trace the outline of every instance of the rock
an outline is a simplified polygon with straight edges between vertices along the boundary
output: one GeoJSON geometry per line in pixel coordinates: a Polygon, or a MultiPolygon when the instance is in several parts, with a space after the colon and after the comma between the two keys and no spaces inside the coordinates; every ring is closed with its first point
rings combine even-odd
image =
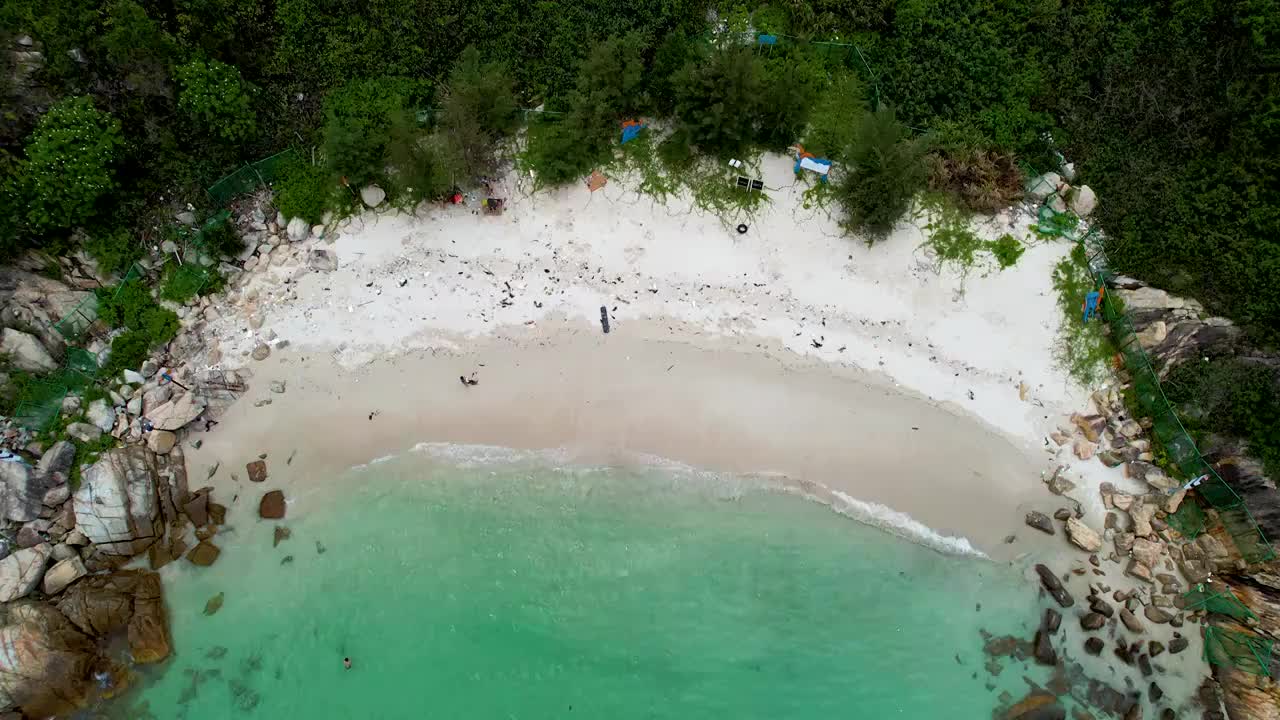
{"type": "Polygon", "coordinates": [[[192,226],[197,222],[194,214],[191,210],[184,210],[175,214],[174,217],[176,221],[185,225],[192,226]]]}
{"type": "Polygon", "coordinates": [[[1114,615],[1114,608],[1102,598],[1097,596],[1090,597],[1090,607],[1092,611],[1108,619],[1114,615]]]}
{"type": "Polygon", "coordinates": [[[1089,637],[1085,642],[1085,649],[1088,654],[1096,656],[1100,654],[1104,647],[1104,643],[1103,640],[1097,637],[1089,637]]]}
{"type": "Polygon", "coordinates": [[[1093,190],[1086,184],[1072,190],[1069,194],[1069,206],[1073,213],[1082,218],[1088,217],[1094,210],[1097,204],[1097,197],[1093,190]]]}
{"type": "Polygon", "coordinates": [[[1062,495],[1075,489],[1076,485],[1062,476],[1060,467],[1047,481],[1047,486],[1050,491],[1056,495],[1062,495]]]}
{"type": "Polygon", "coordinates": [[[1052,522],[1049,517],[1044,514],[1037,511],[1028,512],[1025,518],[1025,523],[1029,526],[1050,535],[1054,535],[1055,531],[1052,522]]]}
{"type": "Polygon", "coordinates": [[[225,524],[225,520],[227,509],[225,506],[215,502],[208,503],[208,514],[210,523],[216,525],[221,525],[225,524]]]}
{"type": "Polygon", "coordinates": [[[22,526],[17,533],[16,540],[18,547],[23,548],[30,548],[41,544],[47,541],[50,524],[48,520],[38,519],[27,523],[22,526]]]}
{"type": "Polygon", "coordinates": [[[203,540],[198,543],[186,556],[191,563],[198,566],[209,566],[213,564],[220,554],[220,549],[215,545],[207,540],[203,540]]]}
{"type": "Polygon", "coordinates": [[[1084,460],[1088,460],[1093,457],[1097,449],[1096,444],[1085,439],[1079,438],[1073,443],[1073,451],[1077,458],[1084,460]]]}
{"type": "Polygon", "coordinates": [[[1145,538],[1136,538],[1133,542],[1131,553],[1133,558],[1150,568],[1154,568],[1158,566],[1163,551],[1163,547],[1160,543],[1149,540],[1145,538]]]}
{"type": "Polygon", "coordinates": [[[196,419],[207,407],[207,401],[193,393],[187,393],[178,398],[164,403],[148,411],[147,417],[151,422],[154,429],[173,431],[181,429],[196,419]]]}
{"type": "Polygon", "coordinates": [[[27,596],[40,582],[45,572],[46,565],[52,553],[52,546],[46,542],[33,547],[20,549],[0,560],[0,602],[10,602],[27,596]]]}
{"type": "Polygon", "coordinates": [[[286,509],[286,502],[283,492],[279,490],[273,490],[264,494],[260,501],[259,508],[259,516],[264,519],[281,519],[285,517],[286,509]]]}
{"type": "Polygon", "coordinates": [[[246,464],[246,469],[250,482],[264,482],[268,477],[266,464],[264,460],[256,460],[246,464]]]}
{"type": "Polygon", "coordinates": [[[1174,615],[1163,609],[1156,607],[1152,604],[1144,608],[1144,614],[1149,621],[1158,624],[1168,624],[1174,615]]]}
{"type": "Polygon", "coordinates": [[[1106,419],[1099,415],[1082,416],[1074,413],[1071,417],[1071,421],[1081,432],[1086,440],[1092,443],[1096,443],[1101,439],[1101,434],[1106,427],[1106,419]]]}
{"type": "Polygon", "coordinates": [[[1051,634],[1057,632],[1060,627],[1062,618],[1061,614],[1053,608],[1045,608],[1042,618],[1041,625],[1041,629],[1051,634]]]}
{"type": "Polygon", "coordinates": [[[274,530],[273,547],[278,546],[283,541],[291,537],[291,532],[289,528],[284,526],[276,526],[274,530]]]}
{"type": "Polygon", "coordinates": [[[108,433],[114,428],[116,420],[116,414],[114,409],[108,405],[105,399],[98,399],[91,403],[87,409],[86,416],[88,422],[96,427],[104,433],[108,433]]]}
{"type": "Polygon", "coordinates": [[[1111,497],[1113,506],[1120,510],[1127,511],[1132,507],[1135,500],[1134,496],[1127,493],[1119,492],[1114,492],[1111,497]]]}
{"type": "Polygon", "coordinates": [[[73,547],[84,547],[90,544],[88,537],[78,530],[74,530],[69,533],[65,539],[65,543],[73,547]]]}
{"type": "Polygon", "coordinates": [[[1152,582],[1152,573],[1151,569],[1140,562],[1136,560],[1131,560],[1125,571],[1126,576],[1127,575],[1149,583],[1152,582]]]}
{"type": "Polygon", "coordinates": [[[128,384],[141,385],[146,382],[146,378],[140,373],[133,370],[127,369],[122,372],[123,381],[128,384]]]}
{"type": "Polygon", "coordinates": [[[154,430],[147,434],[146,444],[149,449],[158,455],[166,455],[172,450],[176,443],[177,438],[173,432],[165,430],[154,430]]]}
{"type": "Polygon", "coordinates": [[[1189,646],[1189,641],[1183,637],[1174,638],[1169,644],[1168,651],[1172,654],[1179,654],[1189,646]]]}
{"type": "Polygon", "coordinates": [[[143,412],[149,415],[156,409],[168,401],[172,395],[172,387],[167,384],[149,388],[144,391],[143,396],[143,412]]]}
{"type": "Polygon", "coordinates": [[[1048,666],[1055,666],[1057,663],[1057,658],[1056,651],[1052,648],[1051,633],[1044,630],[1038,630],[1035,635],[1033,646],[1033,655],[1037,663],[1048,666]]]}
{"type": "Polygon", "coordinates": [[[2,462],[0,466],[0,504],[7,519],[18,522],[26,522],[38,517],[43,507],[42,500],[44,490],[36,480],[36,474],[31,466],[24,463],[2,462]]]}
{"type": "Polygon", "coordinates": [[[220,610],[224,602],[225,596],[224,592],[220,592],[208,600],[205,606],[203,613],[206,616],[211,616],[215,614],[220,610]]]}
{"type": "Polygon", "coordinates": [[[1042,564],[1036,564],[1035,570],[1040,579],[1042,586],[1045,590],[1051,594],[1061,607],[1070,607],[1074,604],[1074,600],[1070,594],[1063,586],[1061,582],[1055,574],[1046,566],[1042,564]]]}
{"type": "Polygon", "coordinates": [[[1148,646],[1148,650],[1151,657],[1156,658],[1165,651],[1165,647],[1163,643],[1155,640],[1150,640],[1148,646]]]}
{"type": "Polygon", "coordinates": [[[1063,178],[1057,172],[1049,172],[1028,181],[1026,188],[1026,192],[1030,197],[1039,202],[1043,202],[1050,196],[1054,194],[1063,183],[1063,178]]]}
{"type": "MultiPolygon", "coordinates": [[[[1126,608],[1122,608],[1119,613],[1121,621],[1129,631],[1138,634],[1143,633],[1145,628],[1141,621],[1126,608]]],[[[1151,653],[1154,655],[1157,653],[1151,653]]]]}
{"type": "Polygon", "coordinates": [[[8,364],[15,368],[34,374],[50,373],[58,369],[58,364],[41,342],[34,336],[6,326],[0,336],[0,355],[7,356],[8,364]]]}
{"type": "Polygon", "coordinates": [[[1136,539],[1132,533],[1119,532],[1115,535],[1114,540],[1116,549],[1118,553],[1124,555],[1130,552],[1136,539]]]}
{"type": "Polygon", "coordinates": [[[286,233],[289,240],[293,242],[299,242],[306,239],[310,232],[310,227],[305,220],[299,217],[296,217],[289,220],[286,227],[286,233]]]}
{"type": "Polygon", "coordinates": [[[323,239],[325,235],[325,226],[318,224],[311,227],[311,235],[318,239],[323,239]]]}
{"type": "Polygon", "coordinates": [[[1187,491],[1183,489],[1180,489],[1164,497],[1163,508],[1167,514],[1173,514],[1177,512],[1185,498],[1187,491]]]}
{"type": "Polygon", "coordinates": [[[44,575],[42,588],[45,596],[52,596],[61,592],[72,583],[88,573],[79,555],[74,555],[53,565],[44,575]]]}
{"type": "Polygon", "coordinates": [[[251,356],[254,361],[262,361],[266,359],[270,356],[270,347],[263,343],[259,343],[252,351],[251,356]]]}
{"type": "Polygon", "coordinates": [[[318,272],[332,272],[337,270],[338,264],[336,256],[333,252],[322,249],[311,249],[307,254],[306,265],[311,269],[318,272]]]}
{"type": "Polygon", "coordinates": [[[1098,533],[1090,528],[1081,521],[1073,517],[1066,521],[1066,532],[1071,542],[1083,550],[1091,553],[1098,552],[1102,546],[1102,540],[1098,533]]]}
{"type": "Polygon", "coordinates": [[[281,380],[270,381],[270,392],[278,394],[283,394],[286,390],[286,382],[281,380]]]}
{"type": "Polygon", "coordinates": [[[1058,702],[1055,696],[1042,690],[1034,691],[1025,698],[1009,708],[1003,716],[1004,720],[1066,720],[1066,711],[1058,702]]]}
{"type": "Polygon", "coordinates": [[[137,663],[155,663],[169,656],[171,647],[161,592],[161,582],[159,574],[146,570],[117,570],[109,575],[92,575],[84,578],[70,587],[58,602],[57,607],[80,631],[91,637],[103,638],[126,629],[131,659],[137,663]]]}
{"type": "Polygon", "coordinates": [[[360,192],[362,202],[369,208],[376,208],[385,200],[386,194],[384,190],[375,184],[371,184],[364,187],[360,192]]]}
{"type": "Polygon", "coordinates": [[[52,507],[61,505],[69,496],[68,484],[71,470],[77,451],[73,443],[64,440],[56,443],[42,455],[34,473],[35,481],[38,487],[44,488],[43,504],[52,507]]]}
{"type": "Polygon", "coordinates": [[[146,448],[135,445],[107,451],[92,465],[83,471],[81,485],[72,497],[77,528],[104,553],[132,556],[143,551],[163,533],[154,473],[155,464],[154,457],[146,448]]]}
{"type": "Polygon", "coordinates": [[[51,557],[56,563],[74,557],[79,557],[79,554],[75,548],[64,542],[53,546],[51,557]]]}
{"type": "Polygon", "coordinates": [[[1081,617],[1080,623],[1082,628],[1087,631],[1094,631],[1099,629],[1105,625],[1106,619],[1103,615],[1094,612],[1090,612],[1081,617]]]}
{"type": "Polygon", "coordinates": [[[181,509],[191,521],[193,525],[199,528],[210,524],[208,508],[209,504],[209,495],[204,492],[197,492],[192,495],[190,500],[181,509]]]}
{"type": "Polygon", "coordinates": [[[137,395],[126,402],[126,410],[129,415],[134,416],[142,415],[143,407],[143,398],[141,395],[137,395]]]}
{"type": "Polygon", "coordinates": [[[1129,514],[1133,524],[1133,530],[1134,534],[1140,537],[1146,537],[1153,534],[1153,529],[1151,523],[1158,508],[1155,504],[1149,503],[1142,501],[1135,501],[1134,505],[1129,509],[1129,514]]]}
{"type": "Polygon", "coordinates": [[[91,673],[95,661],[96,647],[92,640],[81,633],[54,606],[38,603],[18,603],[9,608],[7,623],[0,631],[0,698],[6,701],[3,705],[21,707],[21,717],[40,718],[71,715],[89,699],[91,673]]]}
{"type": "Polygon", "coordinates": [[[1063,508],[1057,510],[1054,514],[1054,518],[1060,521],[1065,521],[1073,517],[1073,514],[1070,510],[1063,508]]]}

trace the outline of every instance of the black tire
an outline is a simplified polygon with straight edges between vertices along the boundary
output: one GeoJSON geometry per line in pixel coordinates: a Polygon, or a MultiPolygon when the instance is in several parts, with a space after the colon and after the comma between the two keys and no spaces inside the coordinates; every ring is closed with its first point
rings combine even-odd
{"type": "Polygon", "coordinates": [[[745,234],[748,230],[748,225],[744,224],[739,224],[736,228],[738,234],[745,234]]]}

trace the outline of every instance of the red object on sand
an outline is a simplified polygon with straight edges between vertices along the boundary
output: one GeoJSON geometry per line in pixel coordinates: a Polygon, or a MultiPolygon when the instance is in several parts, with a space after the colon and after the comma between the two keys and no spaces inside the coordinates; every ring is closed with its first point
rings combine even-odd
{"type": "Polygon", "coordinates": [[[459,204],[462,202],[463,198],[462,194],[456,192],[451,198],[451,204],[459,204]]]}

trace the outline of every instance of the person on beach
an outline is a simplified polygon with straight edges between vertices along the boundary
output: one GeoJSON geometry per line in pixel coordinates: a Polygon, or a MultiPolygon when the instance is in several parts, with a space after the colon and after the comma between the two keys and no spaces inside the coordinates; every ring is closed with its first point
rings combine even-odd
{"type": "Polygon", "coordinates": [[[345,669],[350,670],[352,667],[352,663],[349,657],[343,657],[343,664],[345,669]]]}

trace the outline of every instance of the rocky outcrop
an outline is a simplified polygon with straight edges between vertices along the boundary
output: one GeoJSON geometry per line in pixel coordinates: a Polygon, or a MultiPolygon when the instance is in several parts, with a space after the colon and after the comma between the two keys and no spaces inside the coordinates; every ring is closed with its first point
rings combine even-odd
{"type": "Polygon", "coordinates": [[[57,369],[58,363],[36,337],[12,328],[4,328],[0,338],[0,355],[4,355],[13,366],[21,370],[35,374],[49,373],[57,369]]]}
{"type": "Polygon", "coordinates": [[[103,553],[131,556],[142,552],[163,533],[158,499],[155,457],[144,447],[135,445],[108,451],[83,472],[81,486],[73,496],[77,528],[103,553]]]}
{"type": "Polygon", "coordinates": [[[122,570],[109,575],[84,578],[69,589],[58,603],[58,609],[85,635],[95,638],[103,638],[122,630],[126,631],[131,655],[135,663],[155,663],[168,656],[171,650],[167,620],[161,596],[161,583],[159,574],[144,570],[122,570]]]}
{"type": "Polygon", "coordinates": [[[61,358],[65,347],[65,341],[55,328],[59,321],[71,315],[81,303],[91,296],[90,292],[73,289],[63,282],[34,273],[12,267],[0,268],[0,325],[23,332],[38,339],[43,350],[56,361],[61,358]]]}
{"type": "Polygon", "coordinates": [[[8,607],[7,623],[0,631],[0,707],[19,707],[25,717],[40,718],[69,714],[87,700],[96,648],[92,640],[80,632],[56,609],[48,605],[32,603],[20,603],[8,607]]]}
{"type": "Polygon", "coordinates": [[[74,444],[63,440],[46,451],[34,468],[24,463],[0,462],[0,507],[6,519],[18,522],[29,522],[39,517],[46,506],[53,507],[66,500],[63,496],[75,452],[74,444]]]}

